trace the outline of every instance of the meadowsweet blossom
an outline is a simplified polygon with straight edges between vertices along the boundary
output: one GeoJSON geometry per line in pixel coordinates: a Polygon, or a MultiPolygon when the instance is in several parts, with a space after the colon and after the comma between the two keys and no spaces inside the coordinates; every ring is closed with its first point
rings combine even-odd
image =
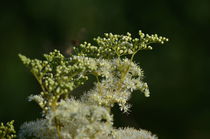
{"type": "Polygon", "coordinates": [[[125,129],[120,128],[122,129],[117,129],[115,135],[116,133],[116,138],[123,139],[157,139],[157,136],[156,135],[152,135],[152,133],[148,131],[140,129],[141,130],[137,130],[132,128],[123,128],[125,129]]]}
{"type": "Polygon", "coordinates": [[[74,47],[74,54],[73,54],[66,58],[57,50],[44,55],[44,60],[32,59],[19,55],[24,65],[28,67],[35,77],[40,85],[42,90],[39,94],[29,96],[29,101],[35,100],[42,110],[42,118],[29,122],[23,124],[20,129],[19,138],[24,139],[30,138],[47,139],[157,139],[157,137],[149,132],[144,130],[137,130],[132,128],[116,129],[113,125],[113,117],[110,109],[116,104],[118,104],[121,111],[128,112],[131,105],[127,103],[134,91],[142,92],[146,97],[150,96],[148,85],[143,79],[144,76],[143,71],[138,64],[133,61],[134,56],[138,51],[145,50],[152,50],[151,43],[163,43],[169,40],[167,38],[155,35],[151,35],[145,34],[139,31],[139,38],[133,38],[129,32],[125,35],[117,35],[110,33],[106,33],[104,37],[99,37],[95,38],[96,45],[85,42],[77,47],[74,47]],[[90,76],[94,76],[95,78],[92,88],[81,95],[76,99],[72,93],[76,88],[80,87],[87,82],[90,76]]]}

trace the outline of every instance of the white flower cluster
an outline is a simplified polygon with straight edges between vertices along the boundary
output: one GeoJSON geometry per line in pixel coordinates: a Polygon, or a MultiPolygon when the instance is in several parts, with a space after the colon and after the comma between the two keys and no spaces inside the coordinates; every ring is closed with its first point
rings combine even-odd
{"type": "Polygon", "coordinates": [[[157,139],[156,135],[152,135],[149,131],[143,130],[138,130],[131,128],[127,128],[121,129],[123,128],[115,129],[113,126],[113,117],[108,110],[103,107],[92,105],[72,99],[62,100],[58,105],[57,109],[54,111],[50,111],[46,114],[46,118],[30,122],[27,122],[22,125],[20,129],[19,136],[20,139],[34,138],[43,139],[157,139]]]}
{"type": "Polygon", "coordinates": [[[112,129],[113,122],[113,118],[110,114],[105,108],[96,106],[94,105],[89,105],[73,99],[67,99],[67,100],[59,102],[57,109],[54,111],[50,111],[46,114],[45,119],[41,119],[33,122],[26,123],[21,126],[21,131],[19,135],[19,138],[23,139],[31,137],[34,137],[44,139],[60,139],[58,138],[67,139],[85,139],[85,138],[89,139],[90,137],[100,139],[100,137],[111,137],[113,128],[112,129]]]}
{"type": "Polygon", "coordinates": [[[113,127],[113,117],[111,113],[111,109],[115,103],[119,105],[122,111],[127,112],[130,106],[127,102],[135,90],[140,90],[147,98],[150,95],[147,83],[143,81],[144,74],[141,68],[133,60],[134,55],[140,50],[149,49],[153,48],[147,45],[154,43],[164,43],[168,39],[154,35],[144,35],[140,30],[139,34],[140,38],[132,38],[130,33],[123,35],[105,34],[105,38],[98,37],[96,40],[98,46],[93,46],[89,43],[82,44],[77,48],[75,48],[75,53],[68,58],[65,58],[58,50],[44,55],[45,60],[32,60],[22,55],[19,55],[24,64],[29,68],[34,75],[41,86],[42,92],[37,95],[32,95],[28,98],[37,102],[42,109],[43,118],[33,122],[24,123],[21,127],[19,135],[21,139],[31,138],[46,139],[156,139],[156,136],[151,135],[151,133],[143,130],[136,130],[131,128],[117,129],[113,127]],[[76,100],[71,93],[74,89],[84,84],[90,75],[96,76],[96,81],[92,89],[88,91],[76,100]],[[131,55],[131,58],[126,58],[125,55],[131,55]]]}
{"type": "Polygon", "coordinates": [[[141,130],[137,130],[132,128],[123,128],[125,129],[120,129],[116,130],[116,134],[115,132],[117,138],[122,139],[158,139],[157,136],[151,134],[151,132],[145,130],[139,129],[141,130]]]}
{"type": "Polygon", "coordinates": [[[20,130],[18,137],[18,138],[23,139],[33,138],[44,139],[56,139],[58,137],[56,133],[56,130],[52,130],[50,131],[47,124],[47,120],[45,119],[39,119],[35,121],[25,122],[25,123],[21,125],[20,130]]]}
{"type": "MultiPolygon", "coordinates": [[[[147,84],[142,81],[143,77],[143,72],[137,64],[128,59],[122,59],[104,60],[106,59],[101,60],[99,59],[93,60],[93,58],[85,58],[86,59],[85,63],[89,63],[90,68],[91,67],[95,67],[93,72],[99,76],[103,77],[102,78],[101,80],[95,83],[95,87],[82,97],[91,103],[94,103],[98,105],[107,107],[111,107],[116,103],[118,103],[122,111],[123,109],[126,113],[128,111],[129,105],[127,105],[127,102],[130,97],[131,94],[134,90],[138,90],[142,91],[145,95],[147,98],[149,95],[149,90],[147,84]]],[[[80,58],[84,60],[84,58],[80,56],[80,58]]]]}

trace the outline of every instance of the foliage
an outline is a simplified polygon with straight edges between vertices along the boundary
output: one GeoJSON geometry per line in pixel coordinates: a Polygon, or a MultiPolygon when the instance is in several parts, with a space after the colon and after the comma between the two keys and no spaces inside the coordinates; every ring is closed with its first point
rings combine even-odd
{"type": "Polygon", "coordinates": [[[16,137],[15,133],[17,132],[14,130],[14,126],[13,125],[14,121],[10,121],[12,122],[7,122],[5,126],[3,123],[1,123],[0,128],[0,139],[12,139],[16,137]]]}

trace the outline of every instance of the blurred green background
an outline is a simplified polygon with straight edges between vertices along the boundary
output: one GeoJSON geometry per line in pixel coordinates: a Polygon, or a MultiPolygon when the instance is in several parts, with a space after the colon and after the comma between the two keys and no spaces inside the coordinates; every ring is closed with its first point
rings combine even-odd
{"type": "Polygon", "coordinates": [[[145,51],[138,53],[135,59],[145,71],[145,79],[148,83],[151,91],[151,98],[146,98],[140,93],[135,93],[130,101],[133,105],[131,114],[122,114],[116,108],[115,113],[115,126],[130,126],[149,130],[158,135],[160,139],[206,139],[210,138],[210,87],[209,83],[210,71],[210,43],[209,39],[210,31],[210,0],[153,0],[146,1],[136,0],[35,0],[31,1],[27,0],[8,0],[0,3],[0,75],[0,121],[5,122],[14,119],[17,130],[19,125],[25,121],[34,120],[41,115],[40,110],[35,103],[27,101],[27,95],[39,93],[40,88],[33,76],[23,65],[16,54],[21,53],[34,58],[41,58],[42,54],[50,51],[56,48],[60,50],[65,54],[69,53],[72,46],[87,41],[92,42],[92,38],[107,32],[122,34],[129,32],[137,37],[139,29],[146,33],[155,33],[167,37],[171,40],[163,46],[155,45],[153,51],[145,51]]]}

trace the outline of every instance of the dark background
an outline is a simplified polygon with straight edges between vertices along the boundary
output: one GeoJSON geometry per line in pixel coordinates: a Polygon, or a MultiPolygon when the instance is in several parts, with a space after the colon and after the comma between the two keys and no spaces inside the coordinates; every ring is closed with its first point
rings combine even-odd
{"type": "Polygon", "coordinates": [[[27,101],[27,95],[39,93],[40,89],[32,74],[25,68],[16,54],[21,53],[33,58],[41,58],[42,54],[50,51],[56,48],[60,50],[65,54],[69,53],[71,46],[86,41],[92,42],[92,38],[107,32],[122,34],[129,32],[137,37],[139,29],[146,33],[155,33],[167,37],[171,40],[163,46],[155,45],[153,51],[145,51],[138,53],[135,59],[145,71],[145,80],[149,85],[151,93],[151,98],[146,98],[140,93],[136,92],[130,101],[133,105],[131,114],[127,115],[115,110],[115,126],[130,126],[149,130],[158,135],[160,139],[206,139],[210,138],[210,89],[209,85],[210,69],[210,43],[209,39],[210,31],[210,0],[156,0],[152,1],[130,0],[35,0],[31,1],[27,0],[9,0],[5,1],[1,1],[0,8],[0,104],[0,121],[5,122],[14,119],[17,130],[19,125],[25,121],[34,120],[41,115],[38,107],[35,103],[27,101]]]}

